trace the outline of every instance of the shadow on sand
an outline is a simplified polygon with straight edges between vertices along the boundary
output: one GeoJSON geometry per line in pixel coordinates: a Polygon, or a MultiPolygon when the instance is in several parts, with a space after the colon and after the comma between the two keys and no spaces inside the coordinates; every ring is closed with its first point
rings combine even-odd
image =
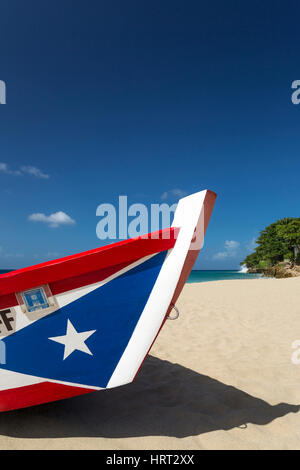
{"type": "Polygon", "coordinates": [[[249,423],[264,425],[291,412],[298,412],[300,406],[283,403],[272,406],[266,402],[237,389],[178,365],[149,356],[146,360],[140,373],[134,383],[118,388],[94,393],[35,407],[0,414],[0,434],[21,438],[50,438],[85,437],[123,438],[141,436],[170,436],[181,438],[217,430],[226,430],[236,427],[244,427],[249,423]]]}

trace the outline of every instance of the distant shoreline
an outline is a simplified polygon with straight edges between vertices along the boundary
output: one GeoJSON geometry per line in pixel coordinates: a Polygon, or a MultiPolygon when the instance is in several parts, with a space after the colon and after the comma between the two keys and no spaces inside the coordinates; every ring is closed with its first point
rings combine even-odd
{"type": "Polygon", "coordinates": [[[188,277],[187,283],[195,283],[215,281],[230,280],[236,280],[257,279],[262,277],[261,274],[255,274],[242,272],[238,270],[232,270],[193,270],[190,274],[189,279],[188,277]]]}

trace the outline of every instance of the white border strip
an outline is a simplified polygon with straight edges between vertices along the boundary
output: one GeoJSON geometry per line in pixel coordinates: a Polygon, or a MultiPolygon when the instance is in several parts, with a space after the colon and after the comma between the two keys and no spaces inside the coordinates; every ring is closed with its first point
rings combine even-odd
{"type": "Polygon", "coordinates": [[[161,326],[169,306],[171,302],[183,268],[193,237],[195,228],[199,223],[202,233],[204,233],[204,202],[207,191],[205,190],[182,199],[179,201],[172,226],[181,228],[176,242],[174,248],[169,251],[146,305],[127,346],[111,378],[108,383],[107,388],[112,388],[132,382],[141,364],[149,350],[161,326]]]}
{"type": "Polygon", "coordinates": [[[8,390],[36,384],[48,382],[61,384],[74,387],[83,388],[94,390],[101,390],[104,388],[77,383],[44,378],[30,375],[12,371],[8,370],[0,369],[0,391],[8,390]]]}

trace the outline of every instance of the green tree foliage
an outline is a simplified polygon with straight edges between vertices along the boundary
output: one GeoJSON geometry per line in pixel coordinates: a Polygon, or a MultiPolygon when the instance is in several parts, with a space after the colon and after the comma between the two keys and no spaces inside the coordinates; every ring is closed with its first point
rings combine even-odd
{"type": "Polygon", "coordinates": [[[271,224],[263,230],[261,231],[256,243],[258,245],[254,252],[246,257],[244,261],[240,264],[245,264],[249,268],[258,267],[263,264],[266,264],[272,266],[285,259],[291,259],[293,256],[293,249],[295,245],[300,246],[300,218],[286,218],[278,220],[277,222],[271,224]]]}

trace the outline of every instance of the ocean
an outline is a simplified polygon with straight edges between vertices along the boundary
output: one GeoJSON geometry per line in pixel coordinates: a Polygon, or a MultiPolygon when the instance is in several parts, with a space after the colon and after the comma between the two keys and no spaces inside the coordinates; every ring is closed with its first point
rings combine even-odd
{"type": "MultiPolygon", "coordinates": [[[[262,276],[259,274],[249,274],[242,271],[234,270],[193,270],[188,278],[187,283],[194,283],[221,280],[247,279],[252,279],[259,278],[262,276]]],[[[10,272],[6,270],[0,270],[0,274],[10,272]]]]}
{"type": "Polygon", "coordinates": [[[193,283],[223,280],[247,279],[261,278],[261,274],[250,274],[242,271],[234,270],[193,270],[188,278],[187,283],[193,283]]]}

